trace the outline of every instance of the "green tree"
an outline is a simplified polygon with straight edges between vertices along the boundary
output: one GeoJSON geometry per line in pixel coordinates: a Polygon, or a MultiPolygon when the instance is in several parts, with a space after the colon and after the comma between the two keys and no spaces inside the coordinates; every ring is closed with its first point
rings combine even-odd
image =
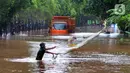
{"type": "MultiPolygon", "coordinates": [[[[32,19],[33,21],[42,20],[50,20],[52,17],[53,16],[57,15],[62,16],[69,16],[76,17],[80,20],[78,17],[82,14],[85,14],[84,10],[85,6],[86,8],[87,0],[5,0],[7,1],[3,0],[0,0],[0,24],[1,28],[2,29],[6,28],[8,24],[12,21],[13,18],[15,18],[26,21],[29,19],[32,19]]],[[[0,31],[1,33],[1,30],[0,31]]]]}
{"type": "Polygon", "coordinates": [[[5,0],[7,1],[3,0],[0,0],[0,35],[2,31],[2,29],[5,29],[10,22],[11,22],[12,18],[16,13],[16,12],[29,6],[30,4],[30,0],[5,0]]]}
{"type": "Polygon", "coordinates": [[[110,22],[114,22],[118,24],[119,29],[123,32],[124,36],[128,37],[128,30],[130,32],[129,28],[130,30],[130,12],[129,14],[130,10],[129,8],[130,6],[130,1],[128,0],[119,0],[119,4],[120,3],[125,5],[125,10],[126,8],[125,13],[124,15],[119,15],[115,14],[115,10],[113,9],[108,10],[108,13],[112,14],[111,15],[110,17],[109,15],[108,21],[110,22]]]}
{"type": "Polygon", "coordinates": [[[109,9],[113,9],[116,3],[118,3],[118,0],[88,0],[88,2],[84,10],[87,14],[94,15],[100,17],[100,19],[104,19],[103,20],[107,18],[109,15],[109,14],[105,12],[109,10],[109,9]]]}
{"type": "Polygon", "coordinates": [[[32,0],[32,3],[31,1],[32,5],[26,9],[23,10],[19,12],[17,12],[16,17],[20,19],[25,20],[25,21],[30,18],[34,21],[37,20],[50,20],[52,16],[58,13],[60,13],[59,7],[61,6],[58,4],[58,0],[32,0]]]}
{"type": "Polygon", "coordinates": [[[35,20],[38,19],[51,19],[51,17],[55,15],[64,16],[70,16],[75,17],[82,13],[84,13],[83,10],[86,5],[87,0],[82,0],[78,1],[72,0],[32,0],[32,6],[25,10],[20,12],[18,12],[17,17],[21,19],[21,18],[26,20],[29,16],[33,17],[31,18],[35,20]]]}

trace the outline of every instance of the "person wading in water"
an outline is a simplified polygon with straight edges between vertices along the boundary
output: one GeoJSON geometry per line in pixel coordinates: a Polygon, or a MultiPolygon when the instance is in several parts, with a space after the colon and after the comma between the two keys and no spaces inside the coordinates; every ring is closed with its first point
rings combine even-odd
{"type": "Polygon", "coordinates": [[[58,53],[54,53],[48,51],[46,50],[50,50],[56,48],[56,46],[55,46],[51,48],[47,48],[45,47],[45,43],[40,43],[40,48],[37,54],[36,59],[37,60],[42,60],[43,55],[45,54],[43,53],[48,53],[53,55],[54,57],[54,54],[58,55],[56,54],[58,53]]]}

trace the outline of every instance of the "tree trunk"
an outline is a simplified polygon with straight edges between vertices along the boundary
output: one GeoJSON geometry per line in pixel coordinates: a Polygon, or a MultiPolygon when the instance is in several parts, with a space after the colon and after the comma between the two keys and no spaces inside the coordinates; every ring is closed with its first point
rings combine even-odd
{"type": "Polygon", "coordinates": [[[124,32],[124,35],[125,37],[129,37],[129,34],[125,31],[129,31],[129,28],[127,27],[124,32]]]}
{"type": "Polygon", "coordinates": [[[125,31],[128,31],[128,28],[126,28],[123,33],[124,33],[124,37],[128,38],[129,36],[129,34],[125,31]]]}
{"type": "Polygon", "coordinates": [[[0,29],[0,38],[2,35],[2,29],[0,29]]]}
{"type": "Polygon", "coordinates": [[[123,34],[125,35],[123,36],[127,38],[128,36],[129,38],[129,34],[125,32],[123,34]]]}

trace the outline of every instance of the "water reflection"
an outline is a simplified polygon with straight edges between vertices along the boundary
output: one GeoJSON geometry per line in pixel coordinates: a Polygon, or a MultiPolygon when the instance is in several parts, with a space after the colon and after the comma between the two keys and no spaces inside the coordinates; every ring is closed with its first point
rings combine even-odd
{"type": "Polygon", "coordinates": [[[41,61],[37,61],[37,62],[38,67],[37,65],[38,69],[37,73],[39,70],[39,73],[44,73],[45,69],[45,66],[43,62],[41,61]]]}
{"type": "Polygon", "coordinates": [[[68,64],[64,62],[65,63],[61,62],[63,63],[56,61],[52,61],[48,60],[48,63],[46,59],[46,61],[44,60],[40,61],[34,63],[30,63],[30,69],[31,67],[30,71],[33,73],[65,73],[67,70],[66,71],[67,67],[68,64]]]}

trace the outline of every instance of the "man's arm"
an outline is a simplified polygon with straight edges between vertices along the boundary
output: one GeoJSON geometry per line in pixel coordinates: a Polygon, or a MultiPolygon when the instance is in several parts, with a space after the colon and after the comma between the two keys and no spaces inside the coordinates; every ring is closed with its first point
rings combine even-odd
{"type": "Polygon", "coordinates": [[[45,51],[45,53],[48,53],[54,55],[52,54],[56,54],[57,53],[48,52],[50,51],[45,51]]]}
{"type": "Polygon", "coordinates": [[[50,50],[56,48],[56,46],[55,46],[51,48],[46,48],[46,50],[50,50]]]}

